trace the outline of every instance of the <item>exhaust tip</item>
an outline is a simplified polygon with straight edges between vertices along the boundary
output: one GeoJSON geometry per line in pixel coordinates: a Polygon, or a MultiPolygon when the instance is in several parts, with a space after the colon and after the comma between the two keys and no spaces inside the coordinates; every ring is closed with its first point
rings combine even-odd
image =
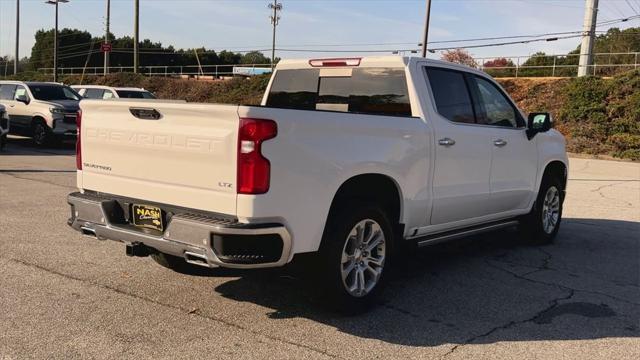
{"type": "Polygon", "coordinates": [[[85,236],[91,237],[93,238],[97,238],[96,232],[95,229],[84,226],[83,225],[80,229],[82,234],[85,236]]]}
{"type": "Polygon", "coordinates": [[[195,253],[191,252],[185,252],[184,257],[185,257],[185,261],[188,263],[205,267],[210,267],[207,259],[205,255],[195,253]]]}

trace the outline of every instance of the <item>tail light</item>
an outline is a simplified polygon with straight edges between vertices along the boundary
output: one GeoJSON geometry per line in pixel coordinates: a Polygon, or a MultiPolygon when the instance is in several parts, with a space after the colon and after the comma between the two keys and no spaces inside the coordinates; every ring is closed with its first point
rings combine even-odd
{"type": "Polygon", "coordinates": [[[82,110],[78,110],[78,111],[76,119],[77,130],[76,149],[76,164],[77,170],[82,170],[82,161],[81,140],[81,126],[82,114],[82,110]]]}
{"type": "Polygon", "coordinates": [[[237,175],[237,192],[240,194],[261,194],[265,193],[269,190],[270,180],[270,162],[261,154],[261,146],[264,141],[274,138],[277,134],[277,125],[275,121],[263,119],[241,118],[239,127],[238,150],[237,175]]]}

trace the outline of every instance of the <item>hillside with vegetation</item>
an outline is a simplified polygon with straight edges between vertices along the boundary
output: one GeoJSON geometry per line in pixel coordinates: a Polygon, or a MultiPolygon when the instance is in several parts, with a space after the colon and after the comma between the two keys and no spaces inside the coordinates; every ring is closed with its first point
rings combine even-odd
{"type": "Polygon", "coordinates": [[[548,111],[553,114],[556,128],[564,134],[567,139],[568,152],[612,156],[625,159],[640,160],[640,71],[631,71],[611,78],[588,77],[559,79],[539,78],[500,79],[498,80],[525,112],[548,111]]]}

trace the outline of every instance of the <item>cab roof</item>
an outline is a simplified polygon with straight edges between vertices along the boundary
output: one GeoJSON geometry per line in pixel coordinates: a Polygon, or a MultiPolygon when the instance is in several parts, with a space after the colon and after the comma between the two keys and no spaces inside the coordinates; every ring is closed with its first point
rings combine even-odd
{"type": "Polygon", "coordinates": [[[299,69],[322,68],[323,61],[327,67],[405,67],[415,62],[425,62],[429,65],[439,66],[486,75],[486,74],[476,69],[463,65],[440,60],[431,59],[413,56],[389,55],[381,56],[347,57],[333,58],[326,58],[284,59],[278,62],[276,69],[299,69]]]}

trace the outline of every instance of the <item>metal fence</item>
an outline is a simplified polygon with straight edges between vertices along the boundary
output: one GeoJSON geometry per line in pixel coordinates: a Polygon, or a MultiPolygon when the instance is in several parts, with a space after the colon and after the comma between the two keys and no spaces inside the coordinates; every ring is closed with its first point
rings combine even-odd
{"type": "MultiPolygon", "coordinates": [[[[193,77],[216,78],[238,75],[253,75],[265,72],[271,69],[271,64],[234,64],[230,65],[208,65],[164,66],[160,65],[148,66],[139,66],[138,73],[150,76],[173,77],[193,77]],[[240,69],[244,71],[237,71],[240,69]]],[[[58,75],[69,75],[102,76],[104,73],[104,67],[58,67],[58,75]]],[[[108,73],[131,73],[135,70],[133,66],[112,66],[108,68],[108,73]]],[[[54,68],[39,68],[38,71],[46,75],[53,75],[54,68]]]]}
{"type": "MultiPolygon", "coordinates": [[[[565,54],[563,55],[541,55],[519,56],[481,57],[474,59],[478,68],[494,76],[503,77],[573,77],[577,75],[580,54],[565,54]],[[496,63],[504,63],[506,59],[507,64],[503,65],[496,65],[496,63]]],[[[640,52],[625,52],[621,53],[594,53],[593,64],[588,67],[588,73],[597,76],[609,76],[620,72],[640,68],[640,52]]]]}
{"type": "MultiPolygon", "coordinates": [[[[565,54],[561,55],[498,56],[474,58],[475,66],[495,77],[575,77],[578,71],[580,54],[565,54]]],[[[232,65],[189,65],[185,66],[159,65],[139,67],[139,73],[150,76],[175,77],[190,77],[217,78],[238,75],[252,75],[271,68],[271,64],[236,64],[232,65]],[[254,73],[240,73],[236,71],[238,67],[253,69],[254,73]]],[[[640,68],[640,52],[595,53],[593,64],[589,66],[588,73],[597,76],[610,76],[623,71],[640,68]]],[[[94,75],[99,76],[104,74],[104,67],[62,67],[58,69],[60,75],[94,75]]],[[[109,66],[109,73],[133,72],[133,66],[109,66]]],[[[37,70],[48,75],[53,74],[53,68],[41,68],[37,70]]]]}

